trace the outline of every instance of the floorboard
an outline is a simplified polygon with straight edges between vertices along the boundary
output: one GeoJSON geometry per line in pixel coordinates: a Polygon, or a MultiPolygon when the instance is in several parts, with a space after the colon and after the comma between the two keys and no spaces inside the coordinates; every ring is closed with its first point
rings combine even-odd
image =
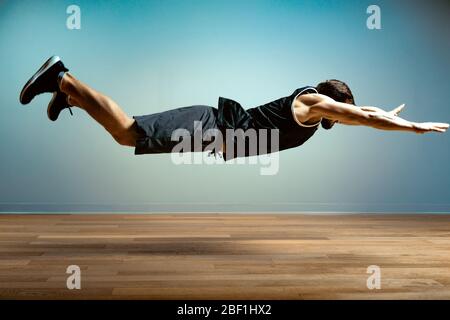
{"type": "Polygon", "coordinates": [[[293,214],[143,214],[4,215],[0,216],[0,299],[450,299],[450,215],[315,215],[293,214]],[[81,269],[81,290],[66,289],[66,267],[77,264],[81,269]],[[381,267],[381,290],[369,290],[366,285],[368,268],[371,264],[381,267]]]}

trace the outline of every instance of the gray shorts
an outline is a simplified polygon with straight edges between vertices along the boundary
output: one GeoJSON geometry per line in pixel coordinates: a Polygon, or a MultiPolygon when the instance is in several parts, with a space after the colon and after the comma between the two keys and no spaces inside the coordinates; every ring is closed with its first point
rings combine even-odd
{"type": "MultiPolygon", "coordinates": [[[[198,134],[199,129],[204,132],[210,129],[215,129],[220,130],[217,118],[218,110],[210,106],[200,105],[193,105],[174,109],[158,113],[133,117],[136,122],[136,127],[139,137],[136,142],[135,155],[144,154],[171,153],[173,149],[181,140],[173,141],[172,135],[176,129],[184,129],[187,134],[189,134],[192,140],[191,145],[191,152],[200,151],[204,151],[207,146],[211,144],[211,141],[203,141],[199,149],[199,144],[195,144],[193,140],[196,133],[198,134]]],[[[217,152],[220,150],[211,150],[217,152]]]]}

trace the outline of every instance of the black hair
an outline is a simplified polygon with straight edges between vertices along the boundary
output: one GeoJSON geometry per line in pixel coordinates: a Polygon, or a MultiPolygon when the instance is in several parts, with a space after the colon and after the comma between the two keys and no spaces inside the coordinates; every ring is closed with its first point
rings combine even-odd
{"type": "Polygon", "coordinates": [[[316,88],[319,94],[325,95],[339,102],[355,104],[354,98],[352,93],[348,85],[342,81],[334,79],[330,80],[327,80],[318,84],[316,88]]]}

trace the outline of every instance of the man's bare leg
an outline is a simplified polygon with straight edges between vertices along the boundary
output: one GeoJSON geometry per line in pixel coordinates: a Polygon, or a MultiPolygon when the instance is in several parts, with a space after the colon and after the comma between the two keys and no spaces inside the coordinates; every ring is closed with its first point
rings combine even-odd
{"type": "Polygon", "coordinates": [[[61,91],[67,95],[69,104],[82,108],[94,119],[100,124],[113,136],[116,141],[122,145],[134,147],[138,136],[135,126],[135,120],[129,117],[112,99],[93,89],[80,81],[70,74],[66,72],[61,79],[59,86],[61,91]]]}

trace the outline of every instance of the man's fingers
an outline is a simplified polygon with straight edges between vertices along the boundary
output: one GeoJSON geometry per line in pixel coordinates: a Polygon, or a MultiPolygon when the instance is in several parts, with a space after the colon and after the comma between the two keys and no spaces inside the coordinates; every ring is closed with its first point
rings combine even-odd
{"type": "Polygon", "coordinates": [[[438,130],[440,132],[447,132],[445,131],[449,128],[449,124],[443,123],[435,123],[434,126],[434,128],[438,130]]]}
{"type": "Polygon", "coordinates": [[[388,112],[390,114],[394,116],[396,116],[402,111],[405,106],[405,104],[403,104],[399,106],[388,112]]]}
{"type": "Polygon", "coordinates": [[[421,123],[417,125],[417,133],[436,132],[442,133],[446,132],[449,127],[449,124],[445,123],[440,123],[428,122],[426,123],[421,123]]]}
{"type": "Polygon", "coordinates": [[[396,116],[397,115],[402,111],[405,106],[405,104],[403,104],[399,106],[393,110],[393,112],[396,116]]]}
{"type": "Polygon", "coordinates": [[[396,116],[401,112],[405,105],[406,104],[403,104],[399,106],[388,112],[389,113],[395,116],[396,116]]]}
{"type": "Polygon", "coordinates": [[[448,130],[448,125],[444,124],[436,124],[438,125],[434,125],[432,129],[435,131],[440,132],[446,132],[447,128],[448,130]]]}

